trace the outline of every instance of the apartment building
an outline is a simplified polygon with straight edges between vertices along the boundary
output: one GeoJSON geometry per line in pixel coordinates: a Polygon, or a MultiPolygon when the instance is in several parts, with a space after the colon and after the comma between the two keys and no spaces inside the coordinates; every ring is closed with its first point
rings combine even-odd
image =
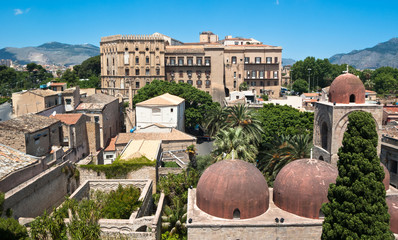
{"type": "Polygon", "coordinates": [[[102,91],[113,96],[126,98],[130,95],[134,95],[138,89],[155,79],[186,83],[190,84],[201,90],[205,91],[211,95],[215,101],[223,102],[225,96],[229,96],[229,92],[238,90],[241,83],[247,82],[250,91],[258,95],[267,94],[271,97],[279,97],[281,82],[281,68],[282,48],[263,44],[252,38],[233,38],[229,36],[220,41],[216,34],[210,32],[201,32],[199,38],[199,42],[191,43],[184,43],[159,33],[155,33],[151,35],[129,35],[125,36],[119,35],[105,37],[101,38],[100,48],[101,54],[101,77],[102,91]]]}

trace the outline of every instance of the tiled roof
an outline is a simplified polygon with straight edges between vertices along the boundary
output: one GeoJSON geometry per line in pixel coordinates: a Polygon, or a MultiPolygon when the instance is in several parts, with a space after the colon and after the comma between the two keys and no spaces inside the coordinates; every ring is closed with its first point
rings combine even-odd
{"type": "Polygon", "coordinates": [[[398,113],[398,106],[396,107],[392,107],[392,106],[390,107],[386,106],[388,107],[383,107],[383,110],[388,113],[393,114],[394,114],[398,113]]]}
{"type": "Polygon", "coordinates": [[[145,129],[148,128],[152,126],[156,126],[160,128],[171,128],[158,123],[155,123],[141,128],[141,129],[145,129]]]}
{"type": "Polygon", "coordinates": [[[54,82],[49,85],[51,86],[62,86],[66,85],[66,83],[62,82],[54,82]]]}
{"type": "Polygon", "coordinates": [[[99,93],[88,96],[87,98],[83,98],[81,99],[83,103],[100,103],[107,104],[112,102],[118,98],[105,94],[99,93]]]}
{"type": "Polygon", "coordinates": [[[114,151],[116,150],[115,146],[116,140],[117,137],[113,137],[115,138],[111,138],[109,145],[106,147],[104,151],[114,151]]]}
{"type": "Polygon", "coordinates": [[[138,140],[156,140],[171,141],[175,140],[176,141],[181,141],[188,140],[186,141],[195,140],[197,139],[195,137],[173,128],[171,131],[166,133],[162,132],[158,133],[154,132],[145,132],[123,133],[119,133],[118,138],[117,136],[116,144],[122,144],[120,145],[127,144],[131,139],[138,140]]]}
{"type": "Polygon", "coordinates": [[[175,106],[185,101],[183,98],[174,95],[168,94],[170,93],[165,93],[165,94],[152,98],[142,102],[136,104],[136,106],[175,106]]]}
{"type": "Polygon", "coordinates": [[[320,95],[319,93],[303,93],[304,96],[309,97],[316,97],[320,95]]]}
{"type": "Polygon", "coordinates": [[[133,158],[144,156],[151,160],[156,160],[160,149],[161,141],[159,140],[133,140],[128,144],[124,150],[122,156],[121,154],[121,159],[127,160],[133,158]]]}
{"type": "Polygon", "coordinates": [[[51,115],[50,114],[50,118],[58,119],[59,120],[64,123],[68,125],[72,125],[77,123],[77,122],[81,117],[84,114],[56,114],[55,116],[51,115]]]}
{"type": "Polygon", "coordinates": [[[368,90],[365,90],[365,93],[372,94],[378,94],[374,91],[368,90]]]}
{"type": "Polygon", "coordinates": [[[28,155],[10,147],[2,144],[0,144],[0,180],[4,178],[7,175],[17,170],[25,167],[34,163],[38,161],[38,159],[33,156],[28,155]]]}
{"type": "Polygon", "coordinates": [[[31,91],[28,91],[32,93],[43,97],[57,95],[58,93],[58,92],[48,89],[42,90],[44,89],[37,89],[33,90],[29,90],[31,91]]]}
{"type": "Polygon", "coordinates": [[[0,122],[0,129],[3,128],[10,128],[14,129],[18,131],[28,132],[32,133],[42,129],[50,126],[58,122],[59,122],[59,120],[39,115],[33,114],[27,114],[2,122],[0,122]]]}

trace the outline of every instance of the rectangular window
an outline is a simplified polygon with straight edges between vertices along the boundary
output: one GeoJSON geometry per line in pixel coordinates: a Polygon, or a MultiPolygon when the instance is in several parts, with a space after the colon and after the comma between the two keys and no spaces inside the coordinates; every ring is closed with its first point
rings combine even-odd
{"type": "Polygon", "coordinates": [[[175,110],[172,108],[170,108],[170,112],[173,112],[175,110]]]}
{"type": "Polygon", "coordinates": [[[249,63],[250,59],[249,57],[245,57],[244,59],[244,63],[247,64],[249,63]]]}
{"type": "Polygon", "coordinates": [[[139,57],[136,57],[135,62],[137,64],[139,64],[139,57]]]}
{"type": "Polygon", "coordinates": [[[135,73],[136,75],[140,75],[140,73],[139,69],[136,69],[135,73]]]}
{"type": "Polygon", "coordinates": [[[262,63],[261,62],[261,57],[256,57],[255,59],[255,63],[258,64],[262,63]]]}
{"type": "Polygon", "coordinates": [[[146,64],[149,64],[149,57],[146,57],[146,64]]]}
{"type": "Polygon", "coordinates": [[[71,99],[65,99],[66,105],[71,105],[71,99]]]}
{"type": "Polygon", "coordinates": [[[278,85],[278,81],[274,81],[274,85],[277,86],[278,85]]]}
{"type": "Polygon", "coordinates": [[[236,64],[236,56],[233,56],[231,61],[232,61],[233,64],[236,64]]]}
{"type": "Polygon", "coordinates": [[[264,71],[259,71],[259,75],[260,79],[263,79],[264,77],[264,71]]]}
{"type": "Polygon", "coordinates": [[[205,64],[206,66],[210,66],[210,57],[206,57],[205,60],[205,64]]]}
{"type": "Polygon", "coordinates": [[[256,78],[256,73],[257,75],[256,71],[252,71],[252,77],[253,79],[256,78]]]}
{"type": "Polygon", "coordinates": [[[146,76],[148,76],[150,75],[150,71],[147,67],[146,71],[145,75],[146,73],[146,76]]]}
{"type": "Polygon", "coordinates": [[[247,78],[250,78],[250,71],[247,71],[247,78]]]}
{"type": "Polygon", "coordinates": [[[267,57],[266,59],[266,63],[269,64],[273,63],[272,62],[272,57],[267,57]]]}
{"type": "Polygon", "coordinates": [[[270,81],[267,81],[267,86],[270,86],[270,81]]]}
{"type": "Polygon", "coordinates": [[[264,82],[262,81],[260,81],[260,86],[264,86],[264,82]]]}
{"type": "Polygon", "coordinates": [[[182,58],[178,58],[178,65],[181,66],[184,64],[184,59],[182,58]]]}
{"type": "Polygon", "coordinates": [[[236,78],[236,72],[234,72],[234,78],[236,78]]]}
{"type": "Polygon", "coordinates": [[[156,75],[160,75],[160,69],[158,67],[156,70],[156,75]]]}
{"type": "Polygon", "coordinates": [[[170,65],[173,65],[171,66],[175,65],[175,58],[170,58],[170,65]]]}
{"type": "Polygon", "coordinates": [[[160,113],[161,112],[160,108],[152,108],[152,113],[160,113]]]}
{"type": "Polygon", "coordinates": [[[234,81],[233,86],[235,89],[237,86],[237,81],[234,81]]]}
{"type": "Polygon", "coordinates": [[[129,69],[125,69],[125,76],[129,76],[129,69]]]}
{"type": "Polygon", "coordinates": [[[274,71],[273,74],[273,76],[275,79],[278,78],[278,71],[274,71]]]}
{"type": "Polygon", "coordinates": [[[191,78],[192,76],[192,72],[193,71],[189,70],[187,72],[188,77],[191,78]]]}
{"type": "Polygon", "coordinates": [[[274,63],[278,63],[278,57],[275,57],[274,59],[274,63]]]}
{"type": "Polygon", "coordinates": [[[241,78],[241,74],[239,74],[238,76],[239,80],[241,78]]]}
{"type": "Polygon", "coordinates": [[[256,86],[256,82],[255,81],[251,81],[251,86],[256,86]]]}
{"type": "Polygon", "coordinates": [[[200,65],[198,66],[202,65],[202,57],[197,57],[197,65],[200,65]]]}
{"type": "Polygon", "coordinates": [[[113,158],[113,155],[106,155],[106,159],[110,159],[113,158]]]}
{"type": "Polygon", "coordinates": [[[235,41],[234,44],[235,45],[239,45],[239,42],[235,41]]]}
{"type": "Polygon", "coordinates": [[[193,58],[188,58],[187,61],[189,66],[193,65],[193,58]]]}
{"type": "Polygon", "coordinates": [[[137,81],[136,84],[136,88],[140,88],[140,82],[137,81]]]}
{"type": "Polygon", "coordinates": [[[99,116],[94,116],[94,121],[95,123],[99,123],[99,116]]]}

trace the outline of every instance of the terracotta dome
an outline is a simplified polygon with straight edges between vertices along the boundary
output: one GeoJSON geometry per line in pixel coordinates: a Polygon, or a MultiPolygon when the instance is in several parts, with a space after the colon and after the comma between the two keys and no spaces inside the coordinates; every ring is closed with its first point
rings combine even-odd
{"type": "Polygon", "coordinates": [[[259,170],[252,164],[239,160],[223,160],[208,167],[202,175],[198,183],[196,191],[196,196],[197,206],[203,211],[213,216],[229,219],[237,218],[244,219],[255,217],[260,215],[267,211],[269,204],[269,192],[267,182],[259,170]]]}
{"type": "Polygon", "coordinates": [[[388,212],[390,215],[390,228],[392,232],[398,234],[398,195],[390,195],[386,197],[386,201],[388,208],[388,212]]]}
{"type": "Polygon", "coordinates": [[[312,159],[300,159],[290,163],[281,169],[274,182],[273,199],[275,205],[284,210],[295,214],[301,216],[315,219],[319,218],[320,211],[322,203],[328,202],[327,196],[329,185],[335,182],[338,175],[338,169],[323,161],[312,159]]]}
{"type": "Polygon", "coordinates": [[[365,88],[361,80],[356,76],[352,74],[348,73],[347,74],[343,74],[337,77],[332,83],[329,89],[329,102],[333,102],[346,104],[350,103],[356,103],[358,104],[365,103],[365,88]]]}
{"type": "Polygon", "coordinates": [[[386,192],[389,188],[390,180],[390,175],[388,170],[385,166],[384,164],[380,163],[380,164],[383,168],[385,175],[384,180],[383,178],[383,183],[385,187],[386,192]]]}

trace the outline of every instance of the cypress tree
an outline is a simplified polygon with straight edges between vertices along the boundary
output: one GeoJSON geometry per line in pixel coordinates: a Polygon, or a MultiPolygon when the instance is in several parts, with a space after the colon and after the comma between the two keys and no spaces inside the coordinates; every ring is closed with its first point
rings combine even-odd
{"type": "Polygon", "coordinates": [[[322,239],[394,239],[389,227],[390,219],[388,212],[388,208],[385,200],[386,194],[383,183],[384,176],[384,172],[377,154],[378,137],[375,122],[370,113],[357,111],[352,113],[348,117],[349,121],[346,132],[344,134],[342,145],[338,152],[339,160],[337,164],[339,173],[335,184],[331,184],[329,188],[328,195],[329,202],[322,205],[322,210],[325,216],[323,224],[322,235],[322,239]]]}

